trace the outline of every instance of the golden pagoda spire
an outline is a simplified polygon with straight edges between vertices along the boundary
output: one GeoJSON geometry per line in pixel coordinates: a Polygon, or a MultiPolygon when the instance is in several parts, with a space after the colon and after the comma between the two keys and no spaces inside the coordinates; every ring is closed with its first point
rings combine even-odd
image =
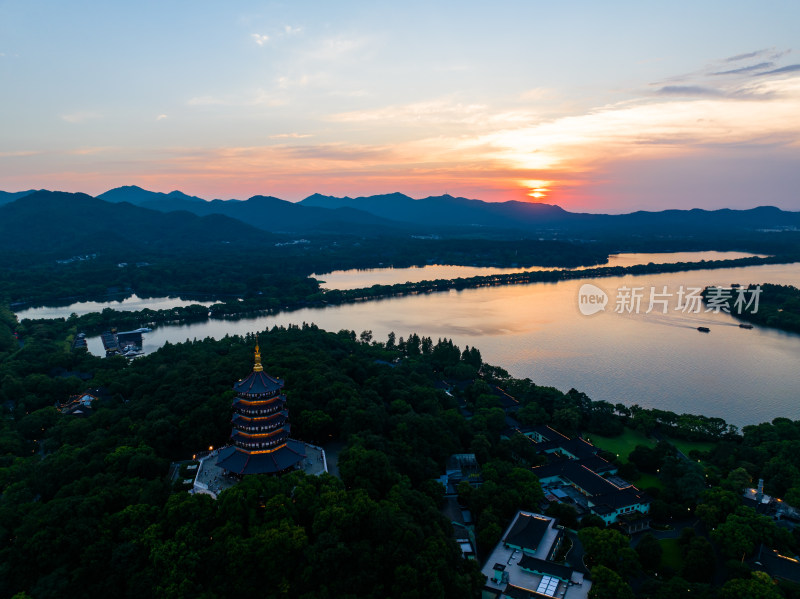
{"type": "Polygon", "coordinates": [[[258,341],[258,336],[257,341],[255,349],[255,359],[254,372],[259,372],[263,371],[263,367],[261,363],[261,356],[258,341]]]}

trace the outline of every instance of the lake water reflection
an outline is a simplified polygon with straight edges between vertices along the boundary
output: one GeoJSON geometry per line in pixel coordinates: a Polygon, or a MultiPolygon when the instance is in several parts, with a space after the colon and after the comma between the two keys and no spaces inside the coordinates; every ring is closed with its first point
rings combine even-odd
{"type": "MultiPolygon", "coordinates": [[[[324,274],[314,274],[310,276],[323,281],[322,288],[343,290],[369,287],[376,284],[388,285],[427,280],[462,278],[500,274],[507,274],[524,271],[529,272],[555,270],[551,267],[505,268],[445,265],[427,265],[423,267],[339,270],[324,274]]],[[[610,255],[607,263],[602,267],[626,267],[635,265],[652,263],[656,264],[684,262],[693,262],[732,259],[755,256],[755,254],[736,252],[703,251],[699,252],[644,253],[625,253],[610,255]]],[[[581,270],[595,266],[588,266],[565,270],[581,270]]]]}
{"type": "Polygon", "coordinates": [[[120,311],[138,311],[147,308],[153,310],[168,309],[196,304],[211,306],[214,302],[206,302],[186,300],[170,297],[140,298],[134,294],[126,298],[118,301],[95,302],[91,301],[77,302],[67,306],[55,307],[39,307],[23,310],[16,313],[19,320],[26,319],[67,318],[73,313],[79,316],[94,312],[99,312],[106,308],[110,308],[120,311]]]}
{"type": "MultiPolygon", "coordinates": [[[[506,368],[514,376],[566,390],[573,387],[587,393],[593,399],[723,417],[730,423],[741,425],[769,420],[779,416],[800,419],[800,336],[764,329],[743,330],[730,314],[683,314],[672,309],[674,297],[667,314],[619,314],[614,312],[615,291],[624,285],[634,287],[677,293],[680,286],[693,287],[767,282],[800,286],[800,263],[607,278],[590,281],[609,293],[610,301],[607,311],[584,317],[578,309],[577,294],[585,280],[481,288],[357,303],[321,309],[309,309],[236,321],[215,321],[179,326],[160,327],[145,336],[145,352],[153,351],[165,343],[253,332],[279,325],[314,323],[327,330],[372,330],[376,339],[384,340],[390,331],[406,338],[411,331],[434,338],[449,337],[462,348],[466,345],[479,347],[486,362],[506,368]],[[698,333],[697,326],[709,326],[710,334],[698,333]]],[[[103,354],[99,337],[88,340],[91,352],[103,354]]]]}

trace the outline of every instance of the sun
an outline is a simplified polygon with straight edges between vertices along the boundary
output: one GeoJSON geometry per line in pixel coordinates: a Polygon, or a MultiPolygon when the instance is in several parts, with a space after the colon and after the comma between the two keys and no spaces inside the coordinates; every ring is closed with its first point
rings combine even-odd
{"type": "Polygon", "coordinates": [[[550,190],[549,187],[552,182],[551,181],[537,180],[527,180],[522,182],[524,186],[528,188],[529,190],[527,194],[528,196],[538,200],[538,199],[545,198],[550,190]]]}

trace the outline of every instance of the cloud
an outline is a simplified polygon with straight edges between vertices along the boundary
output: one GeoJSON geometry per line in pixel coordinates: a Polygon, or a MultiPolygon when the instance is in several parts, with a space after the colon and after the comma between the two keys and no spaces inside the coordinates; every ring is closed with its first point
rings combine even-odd
{"type": "Polygon", "coordinates": [[[156,117],[156,121],[160,121],[168,118],[168,115],[164,114],[160,114],[156,117]]]}
{"type": "Polygon", "coordinates": [[[393,148],[378,146],[354,144],[329,143],[325,144],[298,146],[282,146],[276,150],[286,158],[304,161],[308,163],[348,163],[363,166],[369,164],[384,164],[397,158],[397,154],[393,148]]]}
{"type": "Polygon", "coordinates": [[[800,64],[792,64],[794,65],[789,65],[782,67],[769,71],[758,74],[760,75],[771,75],[776,74],[789,73],[793,72],[800,71],[800,64]]]}
{"type": "Polygon", "coordinates": [[[367,97],[373,95],[369,91],[362,89],[336,89],[328,92],[328,96],[332,96],[350,98],[356,98],[367,97]]]}
{"type": "Polygon", "coordinates": [[[290,25],[285,25],[283,31],[284,34],[288,36],[295,35],[301,33],[304,29],[300,26],[294,27],[290,25]]]}
{"type": "Polygon", "coordinates": [[[541,87],[537,87],[524,91],[520,96],[521,99],[527,101],[536,101],[544,99],[552,95],[552,90],[545,88],[541,87]]]}
{"type": "Polygon", "coordinates": [[[217,105],[221,106],[228,105],[232,105],[232,100],[219,97],[211,96],[198,96],[189,99],[186,104],[192,106],[213,106],[217,105]]]}
{"type": "Polygon", "coordinates": [[[309,52],[308,57],[312,59],[323,61],[335,61],[354,53],[367,47],[372,38],[364,37],[349,37],[341,35],[320,40],[314,49],[309,52]]]}
{"type": "Polygon", "coordinates": [[[744,74],[749,73],[753,71],[762,70],[774,66],[774,62],[763,62],[757,64],[739,68],[730,70],[715,72],[711,73],[711,75],[729,75],[744,74]]]}
{"type": "Polygon", "coordinates": [[[664,79],[651,85],[657,88],[655,93],[660,96],[743,99],[754,100],[766,100],[778,90],[768,90],[762,85],[752,85],[754,80],[763,76],[790,73],[800,69],[800,65],[792,65],[776,67],[776,60],[788,52],[770,48],[741,54],[716,61],[705,68],[680,76],[664,79]],[[762,57],[761,62],[750,60],[757,57],[762,57]],[[752,64],[741,64],[741,61],[748,61],[752,64]]]}
{"type": "Polygon", "coordinates": [[[724,95],[720,90],[713,88],[701,86],[681,86],[674,85],[670,86],[665,86],[659,89],[656,93],[663,95],[694,96],[720,96],[724,95]]]}
{"type": "Polygon", "coordinates": [[[223,96],[196,96],[186,101],[188,106],[204,107],[213,106],[227,107],[260,106],[282,106],[288,103],[287,99],[279,94],[260,89],[241,95],[235,95],[231,94],[223,96]]]}
{"type": "Polygon", "coordinates": [[[255,42],[259,46],[264,46],[270,39],[268,35],[262,34],[252,33],[251,37],[255,42]]]}
{"type": "MultiPolygon", "coordinates": [[[[195,185],[217,186],[221,195],[225,188],[259,190],[303,189],[305,195],[314,191],[398,189],[405,192],[445,185],[461,196],[469,189],[482,198],[520,199],[529,191],[522,182],[533,180],[552,181],[550,200],[560,202],[571,195],[601,193],[626,164],[688,164],[722,156],[758,157],[768,150],[796,157],[800,149],[800,75],[787,69],[781,77],[756,77],[755,60],[730,65],[747,70],[727,78],[709,76],[725,70],[720,60],[687,78],[687,83],[664,80],[637,97],[576,112],[560,104],[557,115],[532,110],[542,91],[532,89],[524,97],[505,98],[509,105],[491,105],[458,93],[411,103],[375,104],[378,93],[356,103],[342,103],[349,108],[366,107],[328,115],[310,114],[302,133],[292,128],[299,126],[278,120],[264,121],[270,133],[262,134],[263,145],[249,147],[142,149],[136,162],[151,165],[152,176],[171,188],[185,181],[195,185]],[[326,143],[345,140],[352,143],[326,143]]],[[[271,81],[266,90],[231,91],[215,96],[198,96],[188,101],[192,106],[257,106],[291,101],[291,92],[278,86],[306,85],[298,70],[286,70],[293,78],[271,81]]],[[[262,116],[266,119],[281,118],[278,113],[262,116]]]]}
{"type": "Polygon", "coordinates": [[[28,150],[20,150],[18,151],[14,151],[0,152],[0,158],[23,157],[32,156],[42,154],[38,151],[28,150]]]}
{"type": "Polygon", "coordinates": [[[277,134],[269,136],[270,139],[297,139],[313,137],[313,134],[302,134],[292,132],[294,133],[287,133],[277,134]]]}
{"type": "Polygon", "coordinates": [[[67,114],[62,114],[60,117],[63,121],[74,124],[81,123],[91,120],[101,118],[101,115],[99,113],[91,111],[81,111],[73,113],[67,114]]]}
{"type": "Polygon", "coordinates": [[[338,122],[384,122],[389,125],[396,124],[416,124],[421,126],[455,124],[470,125],[483,129],[501,124],[520,123],[529,123],[533,118],[533,113],[527,110],[498,112],[483,104],[468,104],[445,98],[401,105],[391,105],[380,108],[352,111],[330,115],[327,120],[338,122]]]}
{"type": "Polygon", "coordinates": [[[299,77],[293,78],[286,76],[280,76],[277,80],[277,84],[280,89],[287,89],[299,87],[304,87],[308,85],[310,81],[310,77],[305,74],[299,77]]]}
{"type": "Polygon", "coordinates": [[[666,97],[657,103],[641,100],[603,107],[586,114],[559,118],[530,127],[503,130],[475,139],[470,143],[491,147],[498,158],[522,169],[552,169],[566,173],[574,166],[591,169],[600,164],[633,156],[652,157],[690,153],[711,148],[748,144],[759,146],[770,144],[797,147],[800,134],[800,78],[767,82],[750,90],[754,94],[761,94],[765,99],[757,104],[748,99],[710,96],[688,97],[673,100],[666,97]]]}
{"type": "Polygon", "coordinates": [[[81,156],[85,156],[101,154],[108,154],[117,149],[109,146],[98,146],[96,147],[87,147],[77,148],[66,152],[71,155],[81,156]]]}
{"type": "Polygon", "coordinates": [[[374,109],[351,111],[330,115],[329,120],[341,122],[372,122],[376,121],[395,122],[431,121],[454,120],[460,120],[468,115],[486,111],[487,106],[478,104],[468,105],[457,103],[453,103],[443,100],[432,100],[430,101],[418,102],[402,105],[392,105],[374,109]]]}
{"type": "Polygon", "coordinates": [[[764,49],[756,51],[750,52],[737,55],[724,59],[725,63],[735,62],[756,57],[764,54],[770,51],[769,50],[764,49]]]}

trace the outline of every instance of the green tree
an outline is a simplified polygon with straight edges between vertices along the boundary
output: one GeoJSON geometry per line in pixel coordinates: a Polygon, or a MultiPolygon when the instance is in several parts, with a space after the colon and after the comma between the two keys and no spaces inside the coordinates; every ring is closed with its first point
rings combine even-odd
{"type": "Polygon", "coordinates": [[[569,433],[574,433],[579,429],[581,422],[581,414],[576,408],[563,408],[556,411],[553,415],[553,423],[557,429],[569,433]]]}
{"type": "Polygon", "coordinates": [[[602,565],[596,565],[591,570],[592,585],[588,595],[589,599],[634,599],[634,594],[629,584],[616,572],[602,565]]]}
{"type": "Polygon", "coordinates": [[[740,559],[753,554],[758,544],[763,542],[768,543],[776,537],[776,531],[774,523],[769,517],[757,514],[753,509],[745,506],[741,506],[711,533],[712,540],[718,545],[725,556],[731,558],[740,559]]]}
{"type": "Polygon", "coordinates": [[[713,596],[709,586],[690,582],[679,576],[673,576],[660,586],[655,593],[655,599],[694,599],[698,597],[709,597],[713,596]]]}
{"type": "Polygon", "coordinates": [[[701,502],[697,507],[695,512],[708,529],[713,529],[726,519],[740,505],[740,501],[738,496],[732,492],[715,486],[714,488],[703,491],[701,495],[701,502]]]}
{"type": "Polygon", "coordinates": [[[752,482],[752,478],[745,468],[739,467],[729,473],[727,477],[722,481],[721,486],[727,490],[737,495],[742,493],[744,489],[748,487],[752,482]]]}
{"type": "Polygon", "coordinates": [[[660,563],[663,552],[663,548],[656,538],[652,534],[648,533],[642,537],[636,546],[635,550],[639,558],[642,567],[648,570],[656,570],[660,563]]]}
{"type": "Polygon", "coordinates": [[[783,596],[768,576],[764,579],[759,572],[754,572],[752,579],[735,579],[727,581],[718,592],[719,599],[781,599],[783,596]]]}
{"type": "Polygon", "coordinates": [[[710,582],[713,578],[716,566],[716,560],[713,548],[707,539],[698,536],[692,539],[689,543],[684,553],[683,566],[681,570],[681,576],[691,582],[710,582]]]}
{"type": "Polygon", "coordinates": [[[560,524],[568,528],[573,529],[577,528],[578,524],[577,517],[577,511],[573,506],[559,502],[552,502],[548,507],[546,511],[546,515],[556,518],[560,524]]]}
{"type": "Polygon", "coordinates": [[[584,528],[579,531],[578,536],[586,551],[587,564],[601,565],[611,569],[626,578],[633,576],[640,570],[640,563],[636,552],[630,548],[628,539],[615,529],[584,528]]]}

